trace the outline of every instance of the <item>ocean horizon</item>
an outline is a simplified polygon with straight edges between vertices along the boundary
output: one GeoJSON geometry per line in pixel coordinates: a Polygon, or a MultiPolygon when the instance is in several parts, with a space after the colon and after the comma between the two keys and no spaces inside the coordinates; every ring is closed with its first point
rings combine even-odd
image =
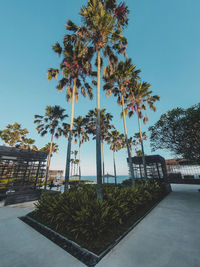
{"type": "MultiPolygon", "coordinates": [[[[95,175],[93,176],[85,175],[87,176],[81,176],[81,180],[88,180],[94,182],[98,181],[97,180],[96,176],[95,175]]],[[[117,178],[117,183],[123,183],[121,182],[125,180],[130,178],[129,177],[128,175],[118,175],[117,178]]],[[[109,177],[108,180],[105,176],[105,183],[113,183],[115,182],[115,178],[113,177],[109,177]]],[[[61,178],[64,179],[64,177],[61,178]]]]}

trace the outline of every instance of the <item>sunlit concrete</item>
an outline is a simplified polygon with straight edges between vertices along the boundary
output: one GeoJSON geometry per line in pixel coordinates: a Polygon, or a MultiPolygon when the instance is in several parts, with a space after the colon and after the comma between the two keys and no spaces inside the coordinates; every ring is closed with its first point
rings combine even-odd
{"type": "MultiPolygon", "coordinates": [[[[199,225],[200,219],[200,192],[198,192],[200,186],[194,185],[172,185],[173,192],[169,195],[148,215],[111,251],[95,266],[100,267],[195,267],[200,267],[200,229],[199,225]]],[[[29,202],[0,208],[0,242],[1,246],[0,253],[0,267],[75,267],[82,267],[86,266],[78,260],[17,218],[26,214],[34,208],[34,202],[29,202]]]]}
{"type": "Polygon", "coordinates": [[[18,216],[22,216],[26,214],[31,211],[34,207],[33,202],[21,204],[3,207],[0,208],[0,267],[64,267],[69,267],[73,266],[78,267],[83,267],[87,265],[85,265],[55,244],[26,224],[17,218],[18,216]]]}
{"type": "Polygon", "coordinates": [[[169,195],[148,215],[111,251],[95,266],[98,267],[179,267],[200,267],[200,192],[198,192],[200,186],[196,185],[172,185],[173,192],[169,195]]]}

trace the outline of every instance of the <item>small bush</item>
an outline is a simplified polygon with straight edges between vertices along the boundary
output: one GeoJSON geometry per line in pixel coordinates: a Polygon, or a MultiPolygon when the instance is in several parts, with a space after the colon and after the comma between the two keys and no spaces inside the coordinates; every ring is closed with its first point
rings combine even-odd
{"type": "Polygon", "coordinates": [[[164,196],[165,192],[164,183],[152,181],[147,184],[134,187],[125,187],[110,185],[103,185],[103,198],[104,200],[101,204],[96,197],[96,185],[87,185],[75,186],[67,193],[54,195],[46,193],[42,195],[36,206],[36,210],[29,215],[34,218],[83,246],[97,253],[99,252],[112,242],[128,227],[132,224],[134,220],[138,218],[138,214],[150,207],[154,203],[164,196]]]}

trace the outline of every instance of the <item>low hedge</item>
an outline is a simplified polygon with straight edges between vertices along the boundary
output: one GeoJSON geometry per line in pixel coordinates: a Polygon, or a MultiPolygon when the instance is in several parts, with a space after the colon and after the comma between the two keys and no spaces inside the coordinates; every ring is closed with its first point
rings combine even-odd
{"type": "Polygon", "coordinates": [[[103,201],[101,204],[96,198],[96,185],[85,185],[74,187],[67,193],[51,195],[53,194],[44,193],[36,205],[36,209],[28,215],[35,219],[91,251],[98,254],[111,244],[154,204],[166,195],[166,188],[163,182],[158,180],[142,185],[138,185],[135,187],[126,187],[111,185],[103,185],[103,201]]]}

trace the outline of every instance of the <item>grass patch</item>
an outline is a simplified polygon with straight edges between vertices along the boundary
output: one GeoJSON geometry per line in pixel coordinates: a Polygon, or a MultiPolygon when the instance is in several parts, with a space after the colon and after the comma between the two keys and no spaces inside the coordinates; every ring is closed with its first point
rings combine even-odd
{"type": "Polygon", "coordinates": [[[77,243],[81,246],[98,255],[103,251],[124,233],[157,202],[167,194],[165,185],[162,180],[155,179],[157,180],[150,180],[148,184],[138,185],[135,187],[127,187],[111,185],[103,185],[103,198],[104,200],[101,204],[96,198],[96,185],[88,185],[73,187],[68,193],[60,194],[54,194],[44,193],[39,201],[36,205],[36,209],[28,215],[39,222],[47,226],[60,234],[77,243]]]}

